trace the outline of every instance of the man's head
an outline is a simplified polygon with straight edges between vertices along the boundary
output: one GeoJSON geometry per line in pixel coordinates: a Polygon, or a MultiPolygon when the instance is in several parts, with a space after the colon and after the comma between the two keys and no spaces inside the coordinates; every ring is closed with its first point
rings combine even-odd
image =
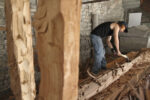
{"type": "Polygon", "coordinates": [[[118,24],[120,28],[120,32],[124,32],[127,33],[128,31],[128,26],[124,21],[120,21],[116,24],[118,24]]]}

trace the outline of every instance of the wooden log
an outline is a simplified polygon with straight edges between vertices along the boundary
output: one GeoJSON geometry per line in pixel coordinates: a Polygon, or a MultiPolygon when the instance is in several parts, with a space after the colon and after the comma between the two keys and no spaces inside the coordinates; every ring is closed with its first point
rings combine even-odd
{"type": "Polygon", "coordinates": [[[141,86],[139,86],[139,91],[140,97],[143,99],[141,100],[145,100],[144,92],[141,86]]]}
{"type": "MultiPolygon", "coordinates": [[[[118,64],[122,64],[126,62],[126,59],[122,57],[120,57],[116,59],[107,64],[107,68],[114,68],[112,67],[116,66],[116,62],[118,64]]],[[[131,60],[138,56],[139,52],[131,52],[126,55],[130,58],[128,59],[132,59],[131,60]]]]}
{"type": "Polygon", "coordinates": [[[132,84],[128,82],[129,86],[132,88],[133,92],[138,99],[139,100],[144,100],[137,91],[132,84]]]}
{"type": "Polygon", "coordinates": [[[147,51],[140,54],[140,55],[131,62],[130,63],[126,63],[122,64],[123,67],[122,68],[118,68],[114,70],[110,71],[109,71],[103,75],[101,75],[96,79],[100,80],[98,81],[101,82],[101,86],[96,83],[92,81],[88,83],[83,85],[79,90],[79,100],[83,100],[88,99],[93,96],[100,92],[106,88],[115,81],[120,78],[120,76],[124,75],[127,72],[134,66],[132,65],[138,64],[142,62],[149,62],[150,60],[150,51],[147,51]]]}
{"type": "MultiPolygon", "coordinates": [[[[141,61],[141,64],[135,65],[133,66],[137,68],[143,67],[145,68],[138,70],[140,69],[137,69],[133,68],[129,71],[123,76],[118,79],[120,80],[118,80],[108,87],[107,89],[103,90],[103,91],[92,98],[89,100],[92,100],[96,98],[96,100],[103,100],[101,99],[103,96],[104,100],[118,100],[122,99],[123,96],[127,95],[132,88],[128,85],[129,82],[132,86],[136,86],[140,84],[142,79],[150,73],[150,62],[144,62],[142,63],[141,61]]],[[[144,99],[143,95],[140,91],[140,98],[141,96],[143,100],[144,99]]],[[[129,96],[131,96],[130,94],[129,96]]]]}
{"type": "Polygon", "coordinates": [[[150,88],[149,90],[150,85],[150,81],[148,80],[147,80],[146,84],[145,88],[146,86],[145,90],[146,88],[145,92],[146,96],[146,100],[150,100],[150,88]]]}
{"type": "Polygon", "coordinates": [[[34,20],[33,24],[36,30],[38,59],[41,73],[41,79],[39,93],[39,100],[77,100],[78,88],[78,79],[79,67],[78,69],[79,61],[79,48],[80,26],[80,12],[81,0],[38,0],[38,8],[36,14],[35,12],[34,20]]]}
{"type": "Polygon", "coordinates": [[[33,57],[32,38],[31,23],[30,8],[30,4],[29,0],[5,0],[5,6],[6,24],[7,38],[8,46],[7,44],[8,50],[7,48],[8,54],[8,64],[10,68],[9,74],[10,73],[11,84],[11,88],[15,97],[16,100],[34,100],[35,98],[35,92],[36,94],[35,85],[34,71],[33,62],[33,57]]]}
{"type": "MultiPolygon", "coordinates": [[[[116,67],[122,67],[120,65],[124,64],[124,63],[128,61],[124,58],[123,57],[119,57],[113,56],[114,58],[113,57],[114,60],[109,61],[109,59],[107,65],[105,66],[109,69],[114,69],[116,67]],[[115,57],[116,59],[114,59],[115,57]]],[[[127,55],[131,61],[132,60],[135,58],[142,52],[149,50],[150,49],[144,48],[139,51],[137,52],[129,52],[127,55]]],[[[90,58],[87,62],[87,66],[86,64],[85,68],[86,69],[90,68],[94,61],[93,57],[91,60],[90,58]]],[[[82,79],[78,82],[81,84],[87,83],[87,82],[91,81],[92,78],[90,77],[85,78],[87,79],[82,79]]]]}
{"type": "Polygon", "coordinates": [[[121,87],[125,87],[124,90],[120,91],[116,91],[116,93],[112,93],[116,95],[111,95],[111,97],[107,96],[109,97],[106,97],[106,100],[117,100],[115,99],[120,100],[122,100],[122,97],[131,90],[129,87],[125,86],[121,86],[121,87]],[[119,95],[119,96],[118,97],[118,95],[119,95]],[[113,98],[112,99],[112,97],[113,97],[113,98]]]}

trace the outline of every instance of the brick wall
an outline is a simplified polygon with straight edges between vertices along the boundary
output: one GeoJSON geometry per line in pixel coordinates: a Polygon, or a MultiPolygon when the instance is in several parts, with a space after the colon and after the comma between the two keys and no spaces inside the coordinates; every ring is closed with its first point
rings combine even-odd
{"type": "MultiPolygon", "coordinates": [[[[1,92],[9,88],[10,84],[8,72],[7,61],[7,57],[6,48],[7,50],[6,45],[6,32],[4,31],[0,31],[0,92],[1,92]]],[[[4,0],[1,0],[0,3],[0,26],[5,26],[5,21],[4,6],[4,0]]]]}

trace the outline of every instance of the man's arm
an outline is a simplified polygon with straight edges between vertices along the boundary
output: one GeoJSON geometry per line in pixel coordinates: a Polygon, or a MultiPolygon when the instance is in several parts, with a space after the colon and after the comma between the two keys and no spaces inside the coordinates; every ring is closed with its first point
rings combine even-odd
{"type": "Polygon", "coordinates": [[[118,53],[116,51],[116,46],[115,48],[113,44],[112,46],[111,38],[112,40],[112,36],[109,36],[106,38],[106,42],[108,46],[111,50],[113,54],[114,54],[118,53]]]}
{"type": "Polygon", "coordinates": [[[114,34],[113,32],[114,38],[114,43],[116,47],[118,57],[119,56],[121,56],[122,55],[119,48],[119,37],[118,39],[119,35],[118,37],[119,33],[119,26],[117,24],[114,29],[114,34]]]}
{"type": "Polygon", "coordinates": [[[106,39],[106,42],[109,48],[112,49],[113,49],[112,43],[111,42],[112,36],[108,36],[106,39]]]}

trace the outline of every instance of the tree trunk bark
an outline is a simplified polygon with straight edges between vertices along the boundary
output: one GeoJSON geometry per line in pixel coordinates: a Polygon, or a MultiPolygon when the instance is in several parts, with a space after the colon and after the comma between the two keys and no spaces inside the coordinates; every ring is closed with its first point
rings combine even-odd
{"type": "Polygon", "coordinates": [[[31,23],[30,8],[30,4],[29,0],[5,0],[5,5],[6,23],[7,39],[8,61],[10,69],[9,71],[11,80],[11,88],[15,96],[16,100],[34,100],[36,91],[35,90],[34,68],[33,65],[33,55],[32,40],[31,23]]]}
{"type": "Polygon", "coordinates": [[[79,63],[79,41],[80,33],[80,12],[81,0],[38,0],[38,8],[36,13],[34,17],[34,23],[33,23],[36,30],[38,55],[38,59],[41,73],[41,78],[39,94],[39,100],[77,100],[78,92],[78,81],[79,75],[78,77],[79,63]]]}

